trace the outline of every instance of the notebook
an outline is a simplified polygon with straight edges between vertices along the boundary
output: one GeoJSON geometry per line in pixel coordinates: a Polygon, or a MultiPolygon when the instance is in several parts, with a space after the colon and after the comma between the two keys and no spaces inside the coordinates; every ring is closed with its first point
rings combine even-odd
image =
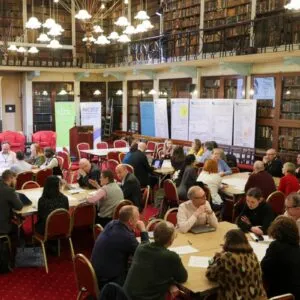
{"type": "Polygon", "coordinates": [[[171,168],[172,167],[171,162],[171,160],[170,159],[167,159],[163,160],[163,162],[161,168],[171,168]]]}
{"type": "Polygon", "coordinates": [[[201,233],[205,233],[209,232],[216,231],[216,228],[213,227],[208,225],[197,225],[199,226],[195,226],[189,231],[196,234],[201,233]]]}

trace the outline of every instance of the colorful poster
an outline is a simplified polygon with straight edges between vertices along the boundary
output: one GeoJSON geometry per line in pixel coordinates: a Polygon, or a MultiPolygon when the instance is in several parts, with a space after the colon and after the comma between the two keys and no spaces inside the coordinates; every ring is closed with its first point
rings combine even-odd
{"type": "Polygon", "coordinates": [[[101,141],[101,102],[87,102],[83,103],[80,103],[81,119],[81,125],[84,126],[93,126],[94,134],[93,132],[94,144],[94,148],[96,148],[96,144],[101,141]]]}
{"type": "Polygon", "coordinates": [[[155,136],[155,132],[154,115],[154,105],[153,101],[141,101],[140,104],[141,125],[141,133],[142,135],[151,136],[155,136]]]}
{"type": "Polygon", "coordinates": [[[189,99],[171,99],[171,138],[173,139],[184,140],[188,140],[189,122],[189,99]]]}
{"type": "Polygon", "coordinates": [[[154,106],[155,134],[156,137],[167,138],[169,138],[168,119],[167,108],[167,99],[155,99],[154,102],[154,106]]]}
{"type": "Polygon", "coordinates": [[[57,139],[57,147],[60,147],[69,146],[69,130],[74,126],[76,114],[75,109],[75,103],[73,102],[55,102],[55,120],[57,139]]]}

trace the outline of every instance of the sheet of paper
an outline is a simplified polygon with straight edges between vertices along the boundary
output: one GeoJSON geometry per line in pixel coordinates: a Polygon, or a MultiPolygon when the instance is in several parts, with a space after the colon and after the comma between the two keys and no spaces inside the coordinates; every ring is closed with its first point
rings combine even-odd
{"type": "Polygon", "coordinates": [[[84,190],[80,188],[75,188],[77,189],[73,189],[68,192],[71,194],[77,194],[83,192],[84,192],[84,190]]]}
{"type": "Polygon", "coordinates": [[[266,253],[266,251],[269,246],[269,245],[264,243],[254,242],[251,241],[249,242],[254,251],[254,252],[256,255],[259,261],[261,261],[265,255],[266,253]]]}
{"type": "Polygon", "coordinates": [[[257,236],[254,233],[250,232],[249,234],[253,241],[261,243],[268,243],[268,244],[272,242],[273,241],[275,240],[271,238],[267,235],[263,235],[263,241],[258,240],[257,236]]]}
{"type": "Polygon", "coordinates": [[[244,190],[247,180],[246,178],[224,178],[222,181],[222,183],[224,183],[240,190],[244,191],[244,190]]]}
{"type": "Polygon", "coordinates": [[[207,268],[211,259],[211,257],[195,256],[191,256],[189,259],[188,266],[190,267],[207,268]]]}
{"type": "Polygon", "coordinates": [[[187,245],[188,246],[184,246],[172,247],[168,249],[171,251],[173,251],[177,253],[178,255],[187,254],[199,252],[199,250],[191,246],[187,245]]]}

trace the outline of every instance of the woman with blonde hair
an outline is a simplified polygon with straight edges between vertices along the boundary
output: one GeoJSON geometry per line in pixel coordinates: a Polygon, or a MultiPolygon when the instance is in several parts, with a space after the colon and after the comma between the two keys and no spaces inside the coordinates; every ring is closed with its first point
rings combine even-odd
{"type": "Polygon", "coordinates": [[[161,157],[165,159],[170,159],[173,154],[173,145],[172,140],[168,139],[166,139],[164,143],[164,145],[162,151],[161,157]]]}
{"type": "Polygon", "coordinates": [[[193,154],[197,157],[203,156],[202,155],[204,152],[204,147],[203,149],[202,144],[200,140],[198,139],[194,139],[193,144],[192,142],[192,147],[188,153],[189,154],[193,154]]]}
{"type": "Polygon", "coordinates": [[[40,167],[45,161],[45,156],[43,150],[40,146],[40,145],[36,143],[32,143],[30,148],[31,150],[31,154],[29,159],[28,162],[36,167],[40,167]]]}

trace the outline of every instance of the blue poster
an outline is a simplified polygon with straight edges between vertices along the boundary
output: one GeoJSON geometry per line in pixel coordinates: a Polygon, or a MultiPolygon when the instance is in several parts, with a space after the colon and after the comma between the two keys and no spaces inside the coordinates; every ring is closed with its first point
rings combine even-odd
{"type": "Polygon", "coordinates": [[[155,136],[155,132],[154,115],[154,103],[152,102],[147,102],[143,101],[141,103],[140,101],[140,106],[141,126],[141,134],[144,135],[151,136],[155,136]]]}

